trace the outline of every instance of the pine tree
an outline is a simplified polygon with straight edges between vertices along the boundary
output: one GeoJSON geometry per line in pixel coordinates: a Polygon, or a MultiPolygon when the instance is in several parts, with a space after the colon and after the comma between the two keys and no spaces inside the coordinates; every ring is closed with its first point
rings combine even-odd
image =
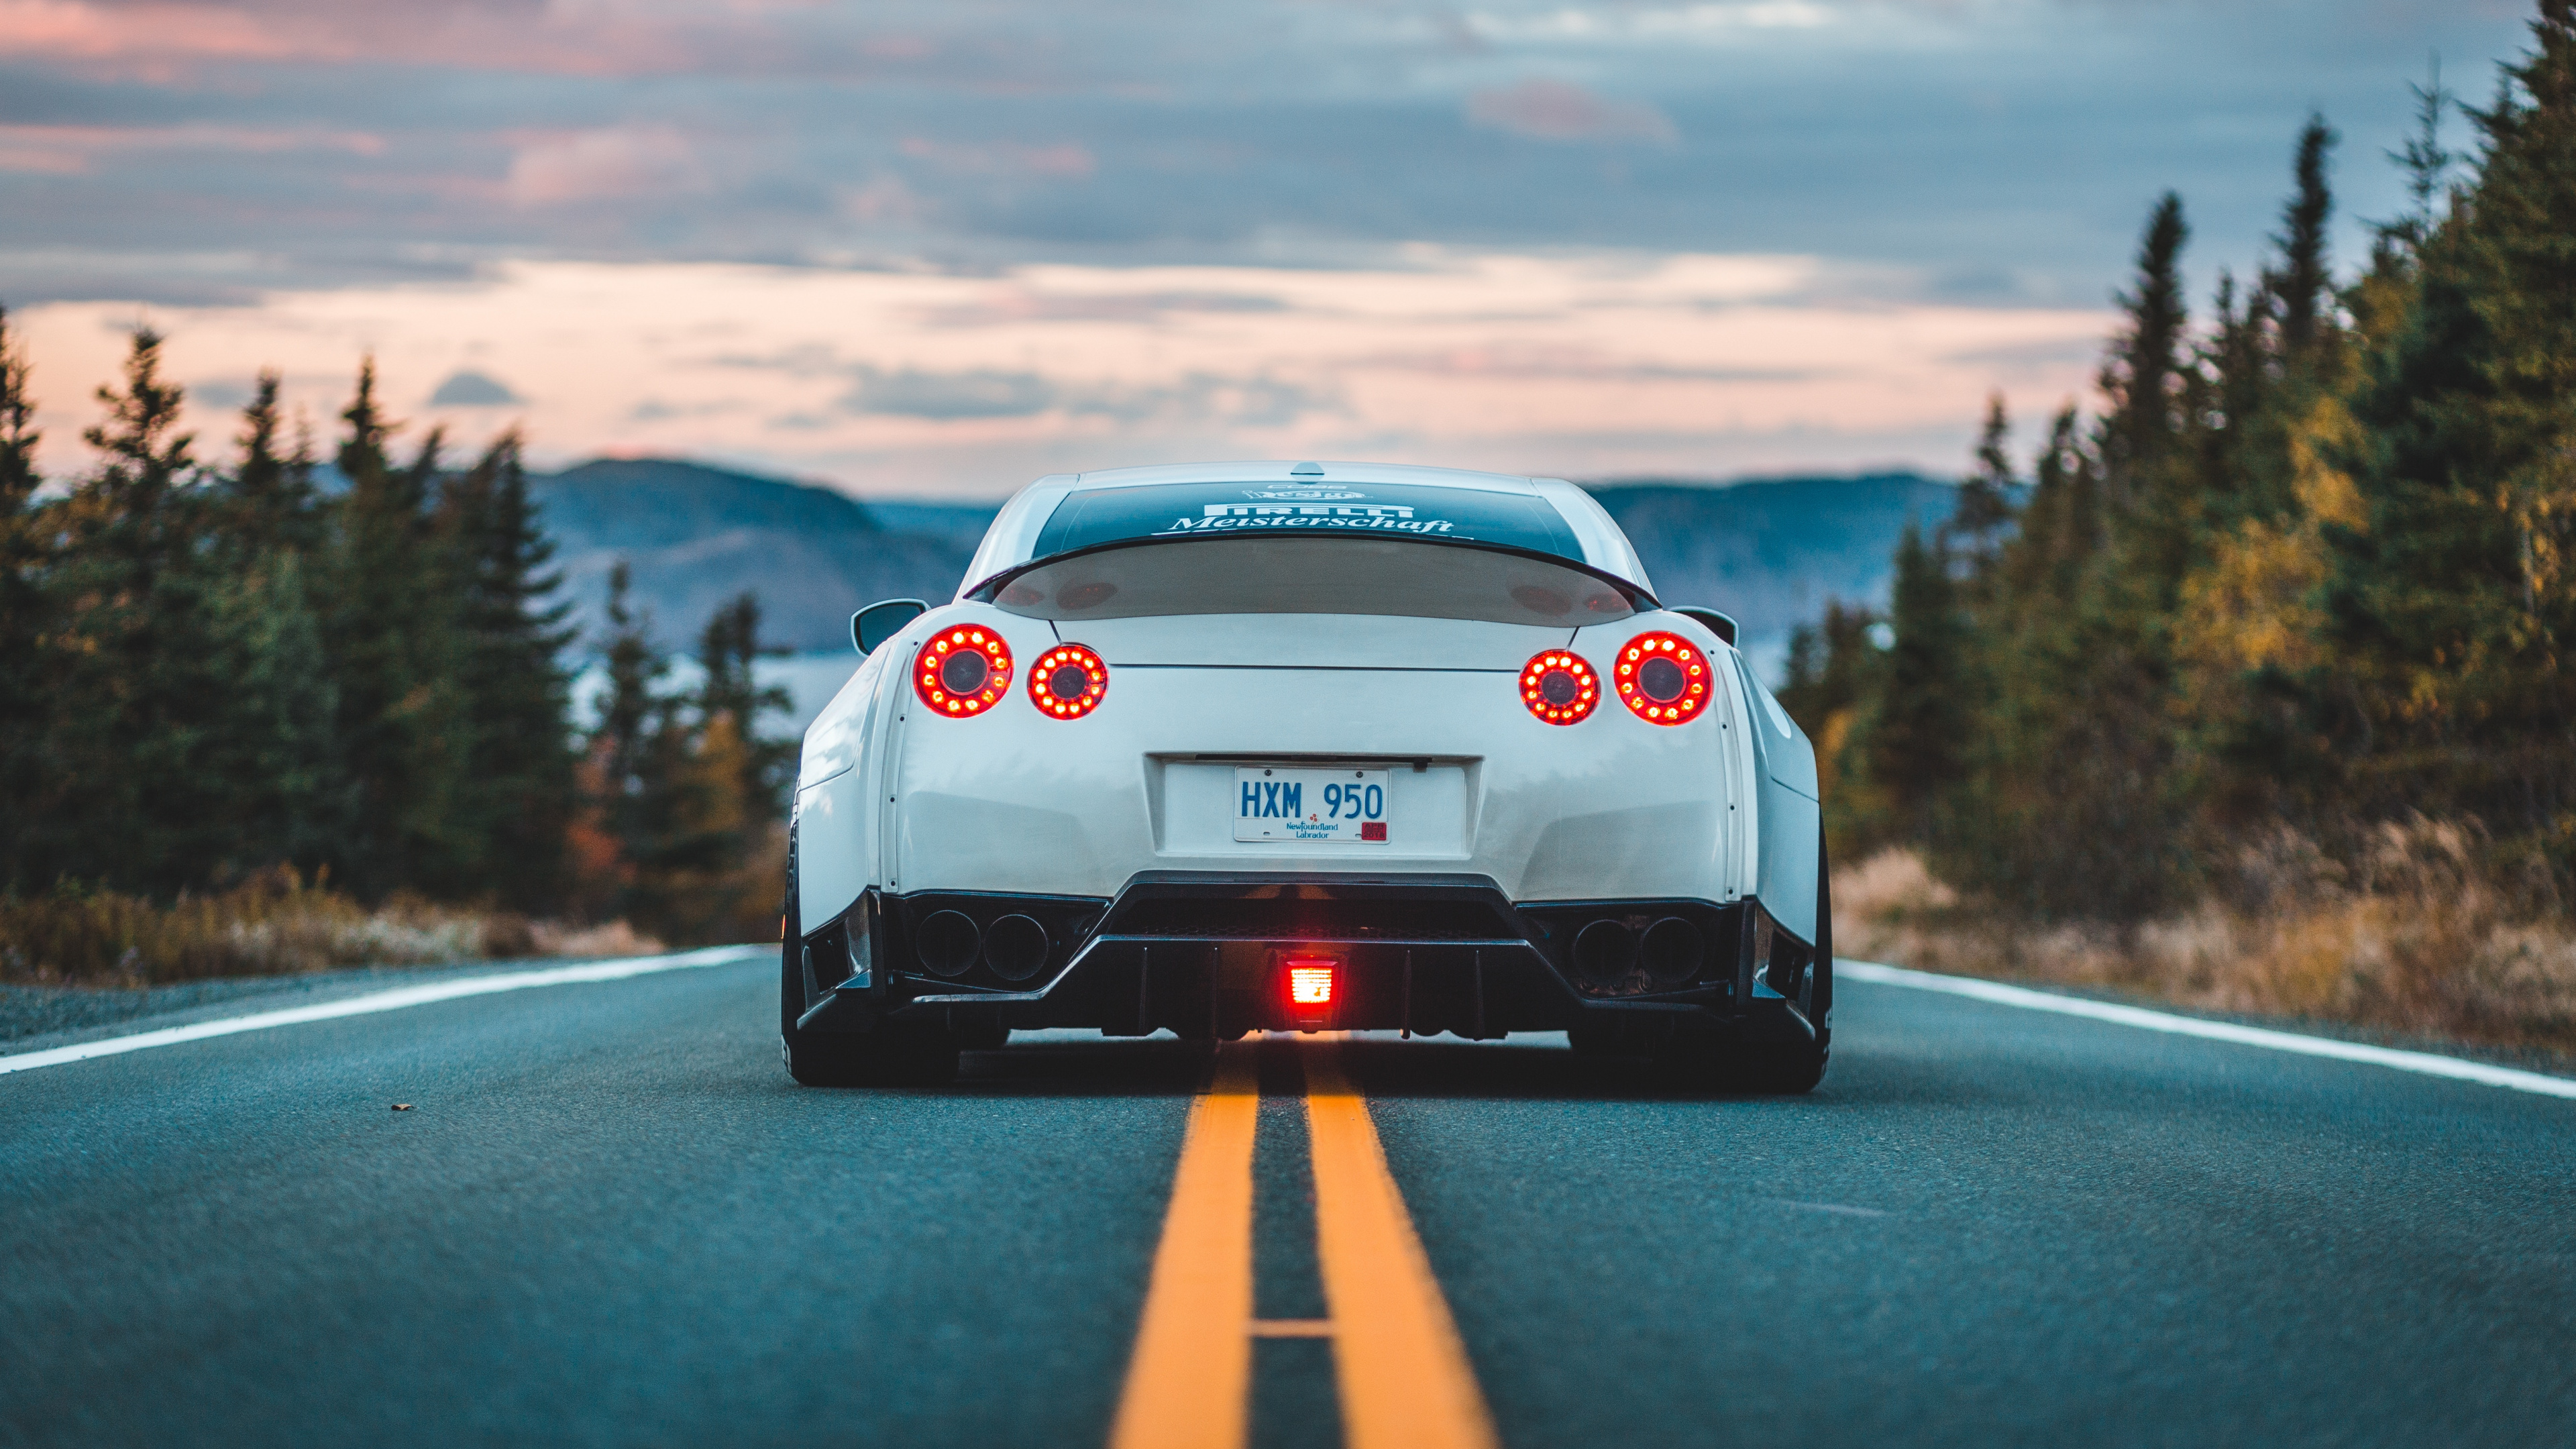
{"type": "Polygon", "coordinates": [[[2014,517],[2013,493],[2018,483],[2009,451],[2010,426],[2001,392],[1991,394],[1975,457],[1977,466],[1962,480],[1955,509],[1940,531],[1946,544],[1974,562],[1989,558],[2014,517]]]}
{"type": "Polygon", "coordinates": [[[33,424],[35,402],[28,390],[30,371],[26,356],[9,329],[6,308],[0,308],[0,891],[36,884],[25,849],[42,776],[40,743],[47,707],[42,640],[46,631],[43,573],[47,552],[35,513],[34,494],[43,482],[35,460],[40,434],[33,424]]]}
{"type": "Polygon", "coordinates": [[[1830,600],[1819,624],[1799,626],[1792,631],[1779,701],[1809,736],[1814,745],[1833,856],[1855,860],[1879,843],[1884,815],[1864,767],[1855,770],[1853,743],[1861,717],[1878,696],[1884,656],[1877,641],[1891,629],[1868,607],[1830,600]]]}
{"type": "Polygon", "coordinates": [[[700,661],[705,673],[697,707],[706,721],[729,720],[742,757],[742,772],[736,787],[744,801],[747,817],[763,825],[785,819],[786,792],[799,750],[797,741],[762,738],[759,727],[762,715],[790,711],[793,702],[785,688],[758,686],[753,672],[758,657],[785,651],[764,649],[759,640],[760,610],[756,594],[746,591],[712,614],[701,635],[700,661]]]}
{"type": "Polygon", "coordinates": [[[470,757],[457,678],[454,574],[433,515],[443,437],[433,430],[406,466],[396,466],[386,451],[396,427],[381,414],[372,361],[362,366],[354,398],[342,415],[349,428],[336,458],[349,488],[339,503],[325,644],[338,672],[340,711],[337,733],[352,794],[340,852],[343,880],[365,897],[406,887],[438,894],[473,888],[475,843],[459,809],[470,757]]]}
{"type": "Polygon", "coordinates": [[[2375,266],[2384,269],[2406,264],[2434,233],[2441,219],[2441,200],[2447,195],[2452,169],[2462,158],[2445,147],[2442,121],[2456,99],[2441,86],[2439,60],[2435,56],[2425,85],[2409,85],[2416,100],[2416,130],[2400,149],[2386,154],[2407,174],[2410,209],[2395,220],[2377,224],[2375,266]]]}
{"type": "Polygon", "coordinates": [[[696,698],[660,687],[670,665],[651,638],[650,622],[629,607],[630,571],[622,561],[612,569],[607,614],[609,629],[601,650],[605,689],[591,740],[588,770],[601,834],[613,844],[616,888],[606,894],[609,910],[668,940],[707,940],[731,915],[740,882],[734,879],[750,819],[740,784],[747,766],[731,714],[708,720],[694,710],[696,698]]]}
{"type": "Polygon", "coordinates": [[[2576,54],[2576,0],[2541,0],[2534,50],[2508,72],[2514,91],[2474,118],[2487,139],[2482,175],[2416,259],[2417,294],[2409,325],[2375,358],[2353,410],[2371,443],[2351,460],[2367,522],[2327,532],[2335,557],[2327,596],[2336,662],[2313,682],[2332,736],[2351,765],[2343,788],[2368,810],[2449,807],[2552,852],[2562,877],[2576,867],[2576,673],[2567,663],[2576,623],[2576,366],[2576,54]]]}
{"type": "Polygon", "coordinates": [[[2179,195],[2169,191],[2156,203],[2140,245],[2134,289],[2118,298],[2129,319],[2098,382],[2111,406],[2102,426],[2101,450],[2115,503],[2125,509],[2139,506],[2153,488],[2152,473],[2171,455],[2181,434],[2182,347],[2189,327],[2180,274],[2180,255],[2189,235],[2179,195]]]}
{"type": "Polygon", "coordinates": [[[2295,361],[2308,359],[2321,339],[2321,314],[2331,300],[2327,229],[2332,212],[2332,199],[2326,178],[2327,155],[2338,139],[2321,115],[2311,114],[2298,139],[2295,164],[2296,193],[2284,212],[2285,232],[2273,240],[2281,253],[2281,267],[2269,277],[2269,291],[2281,301],[2280,344],[2286,357],[2295,361]]]}
{"type": "Polygon", "coordinates": [[[279,450],[282,419],[277,402],[282,379],[273,369],[260,372],[254,397],[243,409],[243,430],[237,439],[242,454],[227,483],[235,507],[227,530],[252,553],[291,548],[309,559],[319,556],[326,530],[313,477],[313,462],[304,442],[292,453],[279,450]]]}
{"type": "Polygon", "coordinates": [[[46,518],[61,553],[47,580],[54,631],[40,789],[28,846],[47,873],[155,892],[187,885],[224,827],[227,781],[202,767],[205,747],[221,730],[229,686],[216,665],[207,624],[219,567],[205,546],[210,519],[190,436],[176,431],[185,392],[161,376],[160,336],[144,328],[133,334],[122,385],[97,390],[108,419],[83,433],[101,461],[46,518]]]}
{"type": "Polygon", "coordinates": [[[555,909],[566,884],[566,834],[577,804],[576,757],[566,722],[571,683],[560,658],[573,633],[563,623],[571,605],[552,598],[561,578],[546,571],[555,547],[541,530],[527,485],[520,439],[514,431],[495,442],[471,469],[445,487],[439,501],[439,532],[455,564],[457,659],[460,721],[470,740],[457,809],[461,831],[472,844],[471,888],[489,891],[521,910],[555,909]]]}
{"type": "Polygon", "coordinates": [[[224,802],[185,884],[215,883],[283,863],[309,870],[327,863],[337,843],[338,805],[345,794],[333,733],[338,696],[322,640],[321,620],[307,593],[307,556],[292,548],[241,549],[220,588],[210,591],[207,622],[208,659],[226,687],[197,766],[219,788],[224,802]]]}
{"type": "Polygon", "coordinates": [[[1937,542],[1927,543],[1918,527],[1909,524],[1897,552],[1889,618],[1895,637],[1887,659],[1877,708],[1867,728],[1867,759],[1870,779],[1889,801],[1901,830],[1918,841],[1934,836],[1938,803],[1944,790],[1958,777],[1970,712],[1964,675],[1964,635],[1947,552],[1937,542]]]}

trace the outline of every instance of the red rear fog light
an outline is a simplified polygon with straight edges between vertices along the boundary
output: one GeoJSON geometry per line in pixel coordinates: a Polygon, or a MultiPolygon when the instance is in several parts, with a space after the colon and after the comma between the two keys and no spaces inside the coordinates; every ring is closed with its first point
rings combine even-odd
{"type": "Polygon", "coordinates": [[[1301,962],[1292,960],[1288,965],[1290,1001],[1295,1006],[1327,1006],[1332,1002],[1335,990],[1335,970],[1332,962],[1301,962]]]}
{"type": "Polygon", "coordinates": [[[1277,981],[1287,1025],[1296,1030],[1313,1031],[1333,1027],[1337,1016],[1342,960],[1326,956],[1282,956],[1277,963],[1277,981]]]}

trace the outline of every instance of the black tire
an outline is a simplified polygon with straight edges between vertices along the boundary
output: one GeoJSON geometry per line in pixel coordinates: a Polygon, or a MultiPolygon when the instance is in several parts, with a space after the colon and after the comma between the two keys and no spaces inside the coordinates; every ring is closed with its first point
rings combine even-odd
{"type": "Polygon", "coordinates": [[[1763,1095],[1804,1095],[1819,1085],[1829,1065],[1830,1047],[1821,1040],[1811,1045],[1777,1046],[1748,1050],[1727,1065],[1728,1084],[1745,1092],[1763,1095]]]}
{"type": "Polygon", "coordinates": [[[812,1087],[938,1085],[955,1079],[960,1046],[948,1033],[926,1024],[883,1021],[866,1033],[801,1032],[796,1023],[807,1007],[801,958],[802,941],[791,857],[790,884],[783,913],[782,966],[782,1057],[789,1075],[801,1085],[812,1087]]]}
{"type": "Polygon", "coordinates": [[[1600,1058],[1630,1058],[1653,1056],[1657,1050],[1656,1041],[1638,1031],[1596,1021],[1571,1027],[1567,1031],[1570,1046],[1578,1055],[1600,1058]]]}
{"type": "Polygon", "coordinates": [[[1721,1048],[1674,1043],[1657,1056],[1657,1076],[1666,1086],[1683,1090],[1710,1089],[1757,1095],[1803,1095],[1817,1088],[1828,1070],[1830,1058],[1830,1012],[1833,956],[1829,862],[1820,837],[1815,960],[1810,969],[1807,1002],[1815,1032],[1813,1042],[1721,1048]]]}
{"type": "Polygon", "coordinates": [[[1829,860],[1820,829],[1814,960],[1810,968],[1806,1002],[1816,1037],[1811,1044],[1766,1047],[1749,1051],[1731,1064],[1730,1074],[1740,1090],[1767,1095],[1804,1095],[1820,1084],[1830,1064],[1830,1029],[1826,1024],[1830,1008],[1833,952],[1829,860]]]}

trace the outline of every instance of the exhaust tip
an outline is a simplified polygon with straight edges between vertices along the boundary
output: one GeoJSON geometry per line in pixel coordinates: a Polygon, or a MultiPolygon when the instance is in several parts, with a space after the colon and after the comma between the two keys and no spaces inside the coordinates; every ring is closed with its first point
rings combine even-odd
{"type": "Polygon", "coordinates": [[[1679,917],[1666,917],[1657,921],[1646,930],[1640,944],[1640,962],[1657,987],[1670,989],[1686,985],[1696,979],[1705,959],[1705,944],[1701,932],[1691,922],[1679,917]]]}
{"type": "Polygon", "coordinates": [[[1574,939],[1573,956],[1576,972],[1586,985],[1603,990],[1614,990],[1627,985],[1638,959],[1637,935],[1625,923],[1604,918],[1586,925],[1574,939]]]}
{"type": "Polygon", "coordinates": [[[941,910],[921,921],[915,951],[924,968],[941,977],[954,977],[962,974],[976,962],[981,942],[981,932],[972,918],[953,910],[941,910]]]}
{"type": "Polygon", "coordinates": [[[1013,913],[996,920],[984,935],[983,958],[993,972],[1006,981],[1020,982],[1036,975],[1046,962],[1050,943],[1044,927],[1032,917],[1013,913]]]}

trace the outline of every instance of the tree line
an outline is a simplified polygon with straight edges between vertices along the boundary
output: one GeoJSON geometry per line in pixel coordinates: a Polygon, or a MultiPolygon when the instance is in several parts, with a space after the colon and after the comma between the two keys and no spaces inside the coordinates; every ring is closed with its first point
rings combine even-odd
{"type": "Polygon", "coordinates": [[[718,613],[699,640],[703,682],[682,690],[617,576],[596,724],[573,720],[574,634],[514,430],[457,468],[438,429],[401,450],[370,363],[361,367],[326,468],[308,428],[288,426],[276,373],[261,375],[227,460],[209,463],[180,424],[184,390],[165,377],[160,336],[137,330],[119,381],[96,392],[103,416],[82,435],[97,460],[85,473],[50,484],[38,474],[29,363],[0,310],[0,889],[9,897],[108,890],[163,899],[230,887],[282,869],[371,903],[405,895],[565,919],[623,919],[670,939],[739,938],[776,914],[774,860],[793,745],[760,739],[758,724],[784,697],[753,685],[760,609],[749,594],[718,613]]]}
{"type": "Polygon", "coordinates": [[[2294,146],[2293,185],[2268,255],[2250,278],[2219,274],[2205,323],[2191,317],[2180,270],[2189,233],[2182,199],[2168,192],[2151,209],[2091,416],[2066,406],[2022,472],[1998,396],[1952,518],[1903,539],[1886,614],[1840,604],[1794,636],[1782,699],[1816,739],[1829,777],[1829,830],[1843,860],[1887,843],[1916,845],[1944,878],[2040,919],[2140,920],[2223,889],[2251,842],[2292,837],[2330,858],[2353,858],[2376,827],[2419,815],[2471,824],[2496,867],[2561,902],[2576,876],[2576,384],[2576,0],[2541,0],[2532,49],[2506,68],[2491,106],[2460,107],[2434,82],[2417,88],[2417,129],[2395,159],[2411,182],[2408,212],[2375,225],[2368,261],[2339,280],[2328,249],[2334,131],[2312,116],[2294,146]],[[2470,154],[2447,150],[2442,123],[2456,109],[2475,126],[2470,154]]]}

